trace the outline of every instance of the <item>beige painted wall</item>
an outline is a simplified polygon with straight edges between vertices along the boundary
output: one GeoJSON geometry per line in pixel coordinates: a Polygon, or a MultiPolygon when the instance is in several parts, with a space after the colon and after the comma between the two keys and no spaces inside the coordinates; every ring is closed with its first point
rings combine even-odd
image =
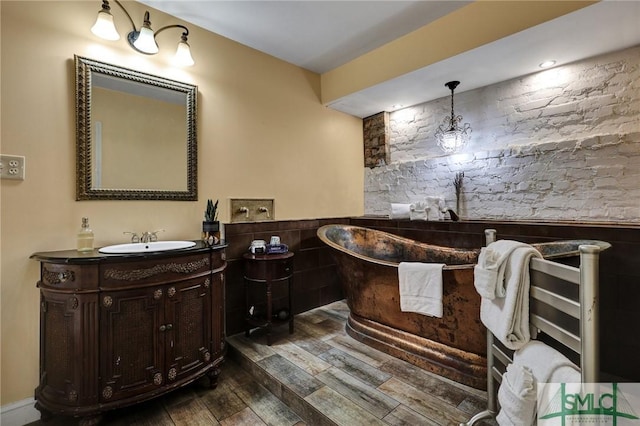
{"type": "MultiPolygon", "coordinates": [[[[1,153],[26,156],[26,181],[1,181],[1,395],[0,406],[31,397],[38,382],[39,296],[35,285],[39,275],[38,263],[28,258],[33,252],[75,248],[75,236],[82,216],[89,216],[97,246],[125,241],[122,232],[166,229],[161,239],[198,239],[206,198],[221,199],[221,220],[228,220],[229,197],[275,197],[279,220],[363,214],[362,120],[324,108],[319,101],[320,83],[319,76],[190,25],[190,42],[196,66],[180,71],[168,65],[180,32],[165,31],[159,36],[160,54],[153,57],[138,54],[129,48],[124,37],[128,23],[116,6],[111,7],[122,37],[117,43],[98,40],[89,30],[100,7],[100,1],[4,1],[0,2],[1,26],[1,153]],[[199,202],[111,201],[75,201],[75,175],[74,54],[84,56],[199,85],[199,202]]],[[[154,29],[176,21],[152,9],[151,17],[154,29]]],[[[134,19],[141,20],[144,8],[135,2],[124,3],[134,19]]]]}

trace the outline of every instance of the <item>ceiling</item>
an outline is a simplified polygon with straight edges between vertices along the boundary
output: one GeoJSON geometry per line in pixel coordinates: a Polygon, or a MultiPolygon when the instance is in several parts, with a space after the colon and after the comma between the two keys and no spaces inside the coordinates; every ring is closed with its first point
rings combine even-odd
{"type": "MultiPolygon", "coordinates": [[[[470,3],[462,1],[366,1],[299,1],[143,0],[137,1],[223,36],[309,70],[322,74],[432,22],[470,3]]],[[[389,111],[450,95],[444,83],[451,80],[461,81],[456,94],[539,71],[538,64],[552,58],[559,65],[640,44],[640,1],[606,0],[414,71],[347,95],[330,103],[329,107],[359,117],[366,117],[381,111],[389,111]]]]}

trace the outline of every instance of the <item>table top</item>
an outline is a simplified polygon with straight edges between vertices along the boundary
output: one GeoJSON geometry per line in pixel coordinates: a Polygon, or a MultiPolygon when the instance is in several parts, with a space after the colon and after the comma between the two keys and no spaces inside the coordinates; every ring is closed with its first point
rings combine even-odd
{"type": "Polygon", "coordinates": [[[283,260],[288,259],[294,256],[294,252],[290,252],[278,254],[255,254],[248,252],[243,255],[243,258],[247,260],[263,261],[278,260],[283,260]]]}

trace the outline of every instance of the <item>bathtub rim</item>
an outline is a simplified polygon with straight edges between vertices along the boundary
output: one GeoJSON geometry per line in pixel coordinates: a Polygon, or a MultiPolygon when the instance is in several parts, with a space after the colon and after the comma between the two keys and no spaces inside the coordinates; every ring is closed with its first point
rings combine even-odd
{"type": "MultiPolygon", "coordinates": [[[[398,268],[399,263],[374,258],[359,254],[344,247],[332,241],[326,235],[327,230],[331,228],[338,227],[346,229],[357,229],[371,231],[384,234],[389,238],[402,242],[450,250],[455,250],[467,252],[477,251],[479,253],[480,248],[476,249],[468,249],[443,246],[422,242],[385,231],[376,229],[353,225],[337,224],[327,224],[317,229],[317,236],[322,242],[335,249],[359,259],[381,265],[398,268]]],[[[612,246],[609,242],[598,240],[576,239],[568,239],[566,240],[560,240],[536,243],[531,243],[530,245],[540,251],[538,247],[548,245],[567,243],[572,243],[577,244],[575,250],[566,251],[544,255],[544,258],[550,260],[567,257],[573,257],[579,255],[579,247],[582,245],[595,245],[599,247],[601,252],[605,251],[612,246]]],[[[477,264],[466,264],[450,265],[446,264],[442,270],[456,270],[472,268],[477,264]]]]}
{"type": "MultiPolygon", "coordinates": [[[[329,239],[326,234],[328,229],[338,227],[346,229],[357,229],[376,232],[383,234],[391,239],[397,240],[401,242],[450,250],[457,250],[467,252],[479,252],[479,249],[468,249],[448,247],[422,242],[380,230],[353,225],[335,224],[329,224],[318,228],[317,233],[318,238],[324,243],[333,248],[346,254],[365,261],[381,265],[397,268],[399,263],[374,258],[359,254],[340,245],[329,239]]],[[[475,265],[474,263],[451,265],[446,264],[442,270],[457,270],[473,268],[475,265]]]]}

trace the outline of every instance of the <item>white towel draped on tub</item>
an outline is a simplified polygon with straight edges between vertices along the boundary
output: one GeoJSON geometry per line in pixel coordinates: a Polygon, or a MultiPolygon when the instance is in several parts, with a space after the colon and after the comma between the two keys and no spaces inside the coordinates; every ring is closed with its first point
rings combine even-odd
{"type": "MultiPolygon", "coordinates": [[[[509,349],[516,350],[520,348],[530,340],[529,322],[529,288],[530,284],[529,265],[531,257],[542,257],[538,251],[529,245],[515,247],[511,244],[498,245],[497,242],[491,244],[486,248],[492,250],[494,256],[505,264],[503,274],[497,272],[500,281],[496,284],[496,288],[504,286],[504,297],[496,297],[492,298],[482,297],[481,301],[480,318],[484,325],[509,349]]],[[[474,280],[474,285],[479,286],[474,280]]],[[[495,270],[499,270],[501,265],[495,270]]]]}
{"type": "Polygon", "coordinates": [[[400,307],[403,312],[414,312],[436,317],[443,317],[443,289],[442,268],[446,265],[442,264],[432,263],[402,262],[398,265],[400,301],[400,307]]]}

